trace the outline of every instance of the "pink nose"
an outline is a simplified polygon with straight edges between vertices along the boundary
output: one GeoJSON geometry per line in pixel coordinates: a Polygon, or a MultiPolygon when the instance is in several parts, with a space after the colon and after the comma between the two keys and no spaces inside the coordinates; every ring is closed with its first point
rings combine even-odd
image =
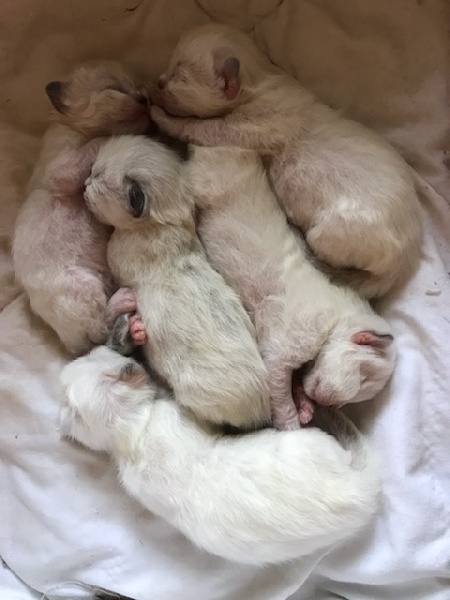
{"type": "Polygon", "coordinates": [[[158,80],[158,87],[160,90],[164,89],[166,82],[166,78],[164,76],[160,76],[158,80]]]}

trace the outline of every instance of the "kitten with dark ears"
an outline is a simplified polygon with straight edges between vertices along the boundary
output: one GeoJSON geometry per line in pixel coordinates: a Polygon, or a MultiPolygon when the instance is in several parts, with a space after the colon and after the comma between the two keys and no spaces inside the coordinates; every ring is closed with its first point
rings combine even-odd
{"type": "Polygon", "coordinates": [[[389,324],[371,308],[368,302],[351,289],[334,285],[309,262],[303,240],[290,228],[271,188],[258,155],[254,151],[225,147],[210,148],[192,147],[192,159],[186,164],[186,172],[194,199],[200,209],[198,231],[211,263],[240,296],[255,325],[257,341],[268,372],[273,423],[279,429],[295,429],[312,419],[314,408],[311,399],[318,405],[338,406],[372,399],[385,385],[394,369],[396,351],[389,324]],[[293,372],[303,367],[302,379],[293,385],[293,372]]]}
{"type": "Polygon", "coordinates": [[[159,89],[152,94],[152,100],[164,108],[152,107],[151,116],[162,129],[187,141],[206,146],[238,146],[256,151],[265,157],[270,181],[290,221],[302,230],[319,266],[340,282],[350,285],[367,298],[382,296],[403,282],[416,267],[420,256],[421,234],[420,207],[408,166],[384,140],[358,123],[340,117],[338,113],[319,102],[293,78],[271,64],[246,34],[225,25],[209,24],[188,32],[182,37],[175,49],[166,73],[160,78],[159,89]]]}
{"type": "Polygon", "coordinates": [[[106,246],[111,230],[97,221],[85,206],[82,193],[84,180],[88,177],[97,148],[95,144],[80,157],[76,151],[92,138],[116,134],[145,132],[149,124],[147,99],[132,79],[119,64],[112,62],[91,62],[80,66],[64,81],[53,81],[46,86],[46,92],[55,110],[55,122],[45,134],[39,159],[30,181],[28,197],[18,217],[13,244],[13,255],[16,277],[29,297],[31,309],[53,328],[68,351],[77,355],[87,351],[92,345],[104,342],[109,325],[121,313],[135,310],[135,299],[131,290],[123,289],[111,296],[115,288],[106,259],[106,246]]]}

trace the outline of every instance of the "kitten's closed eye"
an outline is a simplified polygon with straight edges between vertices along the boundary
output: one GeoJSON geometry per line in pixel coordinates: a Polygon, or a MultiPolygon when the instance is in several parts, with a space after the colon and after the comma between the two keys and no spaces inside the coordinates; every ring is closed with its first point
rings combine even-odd
{"type": "Polygon", "coordinates": [[[128,198],[132,213],[135,218],[138,218],[142,216],[147,205],[147,197],[143,190],[137,182],[133,180],[129,184],[127,194],[128,192],[128,198]]]}

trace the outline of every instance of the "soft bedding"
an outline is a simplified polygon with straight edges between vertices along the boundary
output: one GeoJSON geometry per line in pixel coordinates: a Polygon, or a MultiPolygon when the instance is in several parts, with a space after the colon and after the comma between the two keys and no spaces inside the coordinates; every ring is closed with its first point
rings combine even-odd
{"type": "Polygon", "coordinates": [[[1,600],[36,598],[26,585],[40,593],[53,584],[76,579],[112,589],[139,600],[183,598],[187,600],[303,600],[341,598],[348,600],[447,600],[450,596],[450,367],[447,348],[450,331],[450,194],[449,15],[446,0],[234,0],[226,3],[219,0],[65,0],[24,0],[0,4],[0,190],[0,408],[0,556],[24,584],[4,567],[0,575],[1,600]],[[211,18],[239,26],[252,33],[274,62],[291,72],[328,102],[379,131],[395,144],[413,168],[421,193],[425,229],[423,257],[419,271],[401,293],[383,301],[379,308],[392,324],[399,350],[398,365],[390,386],[375,400],[353,408],[353,416],[370,437],[382,465],[384,488],[382,506],[377,522],[356,539],[324,556],[262,570],[230,564],[200,552],[167,524],[149,514],[122,493],[109,460],[60,439],[58,373],[68,359],[52,333],[30,313],[25,298],[14,286],[8,248],[15,215],[23,195],[22,187],[36,151],[36,138],[44,128],[48,107],[43,91],[45,83],[65,73],[81,59],[104,56],[132,62],[139,72],[155,76],[161,72],[181,31],[211,18]]]}

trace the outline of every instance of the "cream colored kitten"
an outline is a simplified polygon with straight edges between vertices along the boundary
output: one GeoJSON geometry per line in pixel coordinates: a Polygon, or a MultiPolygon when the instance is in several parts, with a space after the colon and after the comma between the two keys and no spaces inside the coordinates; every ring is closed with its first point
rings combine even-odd
{"type": "Polygon", "coordinates": [[[143,132],[149,124],[146,99],[119,64],[112,62],[93,62],[78,67],[65,82],[54,81],[47,85],[46,92],[56,110],[56,123],[49,128],[44,137],[41,153],[30,182],[28,196],[17,220],[13,244],[13,255],[16,277],[29,297],[31,309],[55,330],[66,349],[75,354],[87,351],[94,343],[104,343],[109,322],[113,322],[119,313],[134,310],[135,301],[130,290],[122,290],[108,302],[114,287],[106,259],[106,248],[110,230],[95,219],[85,206],[82,194],[84,180],[89,174],[95,152],[95,145],[78,160],[76,150],[92,138],[111,134],[143,132]]]}
{"type": "MultiPolygon", "coordinates": [[[[313,555],[351,537],[370,522],[378,507],[379,477],[377,468],[364,439],[347,419],[338,413],[325,414],[329,428],[337,439],[314,427],[294,432],[277,432],[268,429],[251,434],[230,437],[217,435],[174,402],[168,393],[156,385],[138,363],[101,345],[86,356],[67,365],[61,375],[65,401],[60,431],[94,450],[109,452],[117,464],[120,481],[126,491],[151,512],[167,520],[195,544],[208,552],[239,563],[262,565],[313,555]]],[[[220,397],[211,396],[210,405],[217,405],[220,397]]]]}
{"type": "Polygon", "coordinates": [[[157,124],[165,131],[184,140],[207,146],[233,145],[255,150],[265,157],[271,182],[289,219],[302,230],[318,262],[327,271],[335,274],[338,281],[347,283],[369,298],[383,295],[406,278],[417,264],[420,253],[421,229],[418,200],[407,165],[387,143],[360,124],[340,117],[337,112],[320,103],[293,78],[272,65],[246,35],[225,25],[209,24],[187,33],[178,43],[166,74],[159,80],[160,89],[152,99],[172,115],[204,118],[173,118],[154,106],[151,113],[157,124]]]}
{"type": "Polygon", "coordinates": [[[266,177],[261,161],[255,152],[236,148],[197,148],[192,148],[192,158],[185,164],[196,205],[207,209],[201,211],[198,232],[213,265],[239,294],[255,325],[257,338],[269,375],[273,422],[278,429],[294,429],[311,419],[313,408],[310,398],[319,404],[336,406],[371,399],[383,388],[391,375],[395,360],[395,350],[389,324],[374,312],[368,303],[350,289],[334,285],[308,262],[304,243],[289,226],[266,177]],[[292,390],[292,372],[308,364],[303,381],[292,390]]]}
{"type": "Polygon", "coordinates": [[[210,265],[195,231],[193,202],[184,186],[184,162],[171,148],[148,138],[125,136],[107,141],[101,148],[86,185],[85,196],[87,205],[101,221],[115,228],[108,246],[108,259],[113,275],[120,284],[135,287],[138,308],[149,339],[144,348],[149,363],[173,390],[177,401],[193,410],[198,417],[219,424],[227,423],[242,428],[261,426],[270,422],[269,394],[266,371],[257,347],[253,326],[238,297],[210,265]]]}

